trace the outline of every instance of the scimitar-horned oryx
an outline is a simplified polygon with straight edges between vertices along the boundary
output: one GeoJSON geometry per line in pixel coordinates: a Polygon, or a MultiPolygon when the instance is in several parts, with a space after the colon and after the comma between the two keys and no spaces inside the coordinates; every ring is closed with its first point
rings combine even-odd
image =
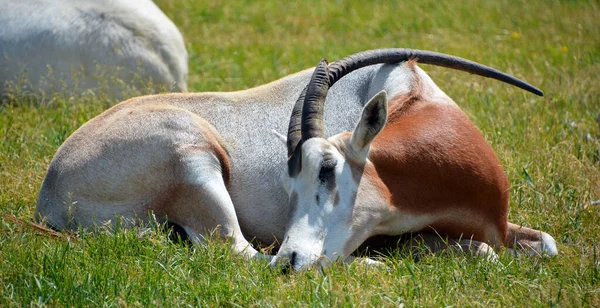
{"type": "Polygon", "coordinates": [[[283,244],[273,263],[285,260],[297,271],[325,259],[347,258],[368,236],[379,234],[395,235],[413,231],[430,230],[456,238],[467,238],[496,247],[518,248],[522,252],[556,254],[556,243],[548,234],[508,223],[509,183],[494,153],[475,126],[452,100],[415,63],[415,59],[422,63],[444,66],[500,80],[540,95],[541,91],[513,77],[471,61],[433,52],[405,49],[382,49],[359,53],[330,64],[328,73],[325,63],[259,87],[239,92],[172,94],[137,97],[116,105],[86,123],[70,136],[59,149],[50,165],[40,192],[35,215],[57,229],[86,228],[112,221],[118,216],[132,222],[147,218],[149,212],[183,228],[192,241],[201,243],[207,231],[217,229],[220,236],[231,239],[234,250],[247,257],[267,257],[249,246],[248,238],[267,245],[279,240],[283,244]],[[289,123],[288,137],[281,136],[289,123]]]}
{"type": "Polygon", "coordinates": [[[122,92],[133,85],[143,89],[152,85],[157,92],[161,86],[172,91],[187,91],[188,56],[181,33],[169,18],[150,0],[112,0],[108,1],[86,0],[0,0],[0,97],[23,87],[20,83],[27,85],[34,94],[62,91],[63,87],[80,91],[90,90],[114,97],[122,97],[122,92]],[[149,78],[154,83],[148,84],[149,78]]]}

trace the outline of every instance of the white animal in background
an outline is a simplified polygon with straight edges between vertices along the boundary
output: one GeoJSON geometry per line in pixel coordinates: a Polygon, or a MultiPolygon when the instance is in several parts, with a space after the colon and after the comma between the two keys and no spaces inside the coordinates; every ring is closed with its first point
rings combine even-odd
{"type": "Polygon", "coordinates": [[[188,57],[182,36],[171,20],[150,0],[0,0],[0,96],[15,88],[24,87],[21,80],[25,78],[26,91],[37,94],[68,89],[100,91],[114,97],[121,97],[121,92],[132,85],[141,88],[147,87],[150,77],[155,91],[161,87],[173,91],[187,91],[188,57]]]}
{"type": "Polygon", "coordinates": [[[540,95],[541,91],[513,77],[471,61],[433,52],[405,49],[380,49],[356,54],[328,65],[323,61],[316,69],[309,69],[253,89],[226,93],[169,94],[137,97],[116,105],[89,121],[72,134],[59,149],[50,165],[40,192],[35,216],[57,229],[89,228],[122,217],[129,222],[147,219],[149,212],[183,228],[194,243],[201,243],[209,230],[218,229],[221,236],[232,239],[233,248],[243,256],[271,258],[274,264],[289,264],[296,271],[329,259],[351,259],[350,254],[364,241],[372,235],[399,235],[407,232],[434,231],[458,239],[473,239],[475,249],[493,254],[492,248],[509,247],[528,254],[557,254],[555,241],[549,234],[508,223],[509,183],[493,151],[476,127],[453,101],[416,65],[416,61],[453,68],[501,80],[540,95]],[[263,255],[250,246],[248,238],[267,245],[276,241],[282,245],[276,257],[263,255]],[[288,129],[287,139],[278,133],[288,129]]]}

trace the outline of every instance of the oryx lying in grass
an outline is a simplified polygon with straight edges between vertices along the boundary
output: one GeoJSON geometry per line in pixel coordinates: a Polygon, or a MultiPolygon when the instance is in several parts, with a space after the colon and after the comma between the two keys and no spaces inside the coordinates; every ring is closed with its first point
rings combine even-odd
{"type": "Polygon", "coordinates": [[[555,242],[548,234],[508,223],[509,183],[492,149],[462,111],[412,60],[449,67],[501,80],[541,95],[539,90],[515,78],[476,63],[443,54],[407,49],[383,49],[360,53],[331,64],[328,75],[325,63],[260,87],[238,92],[220,93],[168,94],[134,98],[113,107],[86,123],[68,138],[55,155],[42,186],[35,215],[57,229],[72,229],[100,224],[120,216],[132,221],[147,217],[148,211],[182,227],[193,241],[201,242],[207,231],[218,227],[219,235],[231,239],[235,250],[248,257],[264,256],[250,246],[246,238],[269,244],[277,240],[283,242],[277,259],[287,259],[296,270],[316,263],[324,256],[331,259],[348,257],[366,238],[378,234],[396,235],[412,231],[431,230],[457,238],[470,238],[496,247],[507,246],[537,253],[557,254],[555,242]],[[287,150],[279,132],[285,131],[288,122],[287,150]],[[305,94],[313,70],[315,75],[305,94]],[[327,139],[323,136],[342,133],[327,139]]]}
{"type": "Polygon", "coordinates": [[[78,91],[89,89],[102,91],[106,94],[118,97],[124,89],[134,84],[140,87],[146,86],[151,77],[155,87],[162,86],[175,91],[187,91],[188,57],[182,36],[170,19],[150,0],[129,1],[125,0],[100,1],[94,0],[0,0],[1,13],[0,20],[0,95],[7,90],[5,86],[21,88],[20,82],[30,85],[31,91],[47,93],[77,86],[78,91]]]}

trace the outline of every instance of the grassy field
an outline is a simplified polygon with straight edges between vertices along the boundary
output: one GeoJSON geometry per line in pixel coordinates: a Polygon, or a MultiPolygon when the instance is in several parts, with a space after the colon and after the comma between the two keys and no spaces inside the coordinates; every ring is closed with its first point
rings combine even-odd
{"type": "MultiPolygon", "coordinates": [[[[502,253],[498,264],[476,258],[450,255],[426,256],[417,262],[409,255],[400,252],[384,259],[389,270],[339,264],[325,270],[285,275],[258,262],[246,262],[230,254],[226,245],[217,241],[206,247],[188,247],[172,243],[159,229],[141,238],[137,230],[87,233],[75,238],[53,237],[6,219],[0,219],[0,306],[164,306],[202,305],[211,306],[376,306],[600,306],[600,206],[593,202],[600,199],[600,131],[595,118],[600,111],[600,5],[599,1],[509,0],[487,1],[378,1],[368,4],[364,1],[234,2],[162,0],[155,1],[183,32],[190,57],[190,91],[232,91],[257,86],[314,65],[324,56],[333,61],[348,54],[372,48],[403,47],[432,50],[469,58],[512,74],[542,88],[547,96],[539,98],[499,82],[441,68],[423,66],[441,88],[460,105],[481,130],[498,155],[511,182],[511,221],[550,233],[557,239],[560,256],[553,258],[516,258],[502,253]]],[[[21,98],[0,105],[0,215],[10,214],[31,222],[39,189],[49,163],[58,147],[75,129],[116,102],[105,98],[58,94],[46,100],[47,105],[36,106],[21,98]]]]}

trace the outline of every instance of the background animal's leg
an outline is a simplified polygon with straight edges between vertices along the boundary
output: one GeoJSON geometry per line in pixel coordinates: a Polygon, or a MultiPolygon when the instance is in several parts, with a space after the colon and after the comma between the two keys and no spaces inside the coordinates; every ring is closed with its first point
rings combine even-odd
{"type": "Polygon", "coordinates": [[[238,253],[247,258],[261,258],[270,259],[270,256],[262,254],[255,250],[243,236],[241,230],[232,201],[226,187],[221,169],[221,161],[212,153],[204,150],[190,149],[185,152],[182,159],[183,165],[183,181],[174,192],[174,203],[168,204],[168,209],[165,213],[170,221],[179,225],[183,228],[194,243],[202,243],[209,232],[216,230],[216,234],[225,239],[232,241],[232,248],[238,253]]]}
{"type": "Polygon", "coordinates": [[[517,254],[524,254],[534,256],[539,256],[544,255],[553,256],[558,254],[556,243],[552,236],[544,232],[520,226],[509,222],[508,225],[508,233],[505,245],[517,254]]]}

